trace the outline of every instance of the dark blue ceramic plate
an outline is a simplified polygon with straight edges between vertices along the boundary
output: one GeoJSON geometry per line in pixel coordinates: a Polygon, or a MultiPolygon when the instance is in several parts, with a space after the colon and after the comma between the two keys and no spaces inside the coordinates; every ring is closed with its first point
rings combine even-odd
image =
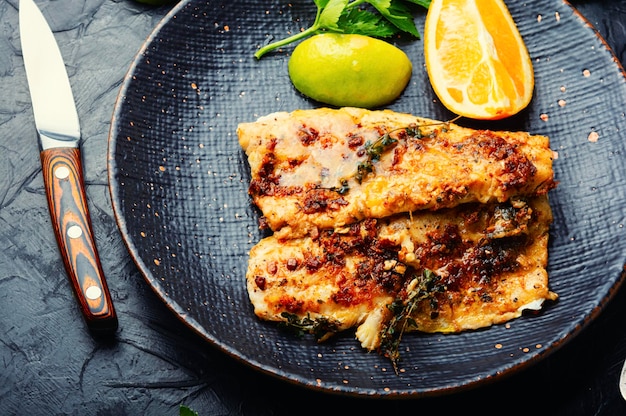
{"type": "MultiPolygon", "coordinates": [[[[561,299],[538,316],[525,316],[506,325],[454,335],[410,335],[403,338],[401,373],[396,376],[388,359],[363,351],[350,331],[322,344],[284,334],[275,324],[258,321],[247,298],[244,276],[249,249],[262,237],[257,225],[258,216],[247,195],[249,172],[235,132],[237,124],[275,111],[317,107],[317,103],[300,96],[290,84],[286,67],[291,47],[257,61],[252,56],[258,46],[272,37],[281,38],[309,24],[314,14],[312,0],[210,1],[189,0],[178,5],[158,26],[134,61],[120,93],[112,125],[109,156],[109,179],[116,218],[131,255],[148,282],[176,315],[216,347],[266,373],[317,390],[354,395],[385,397],[417,397],[453,392],[498,379],[538,361],[580,332],[601,310],[621,282],[626,252],[626,174],[624,164],[626,141],[626,84],[622,68],[597,34],[566,2],[554,0],[507,1],[527,45],[536,72],[536,90],[530,108],[513,118],[496,123],[458,123],[495,129],[520,130],[547,135],[559,156],[554,165],[559,186],[550,195],[555,216],[550,247],[551,288],[561,299]]],[[[453,118],[436,100],[424,69],[421,40],[403,40],[397,44],[413,59],[414,75],[404,94],[388,108],[442,120],[453,118]]],[[[426,11],[419,11],[415,22],[422,31],[426,11]]]]}

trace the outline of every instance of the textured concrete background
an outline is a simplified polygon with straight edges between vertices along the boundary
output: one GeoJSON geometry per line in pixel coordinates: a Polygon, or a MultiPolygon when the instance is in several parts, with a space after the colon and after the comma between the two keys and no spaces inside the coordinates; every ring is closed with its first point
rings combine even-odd
{"type": "MultiPolygon", "coordinates": [[[[59,414],[104,415],[177,415],[180,403],[192,407],[202,415],[259,415],[338,414],[350,409],[350,414],[412,414],[465,412],[470,409],[478,413],[577,415],[626,415],[626,404],[619,395],[617,381],[626,350],[626,294],[623,288],[596,321],[572,342],[539,364],[498,384],[443,398],[414,401],[377,401],[341,397],[311,392],[258,373],[209,346],[182,323],[159,300],[140,275],[126,251],[115,224],[107,184],[106,155],[109,126],[117,94],[130,63],[148,35],[169,10],[169,6],[151,7],[127,0],[38,0],[54,31],[67,64],[81,121],[88,198],[98,245],[117,311],[123,322],[115,340],[104,341],[91,337],[76,306],[57,250],[47,210],[31,108],[19,43],[17,0],[0,1],[0,298],[0,414],[54,415],[59,414]]],[[[614,50],[621,63],[626,65],[626,0],[574,2],[614,50]]]]}

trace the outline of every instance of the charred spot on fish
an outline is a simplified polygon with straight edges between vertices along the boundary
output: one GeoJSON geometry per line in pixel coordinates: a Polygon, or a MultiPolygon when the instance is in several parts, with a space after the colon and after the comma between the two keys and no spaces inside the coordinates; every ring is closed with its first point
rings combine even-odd
{"type": "Polygon", "coordinates": [[[304,197],[302,209],[305,214],[312,214],[329,210],[337,210],[349,203],[335,192],[325,189],[312,189],[307,192],[305,197],[304,197]]]}
{"type": "Polygon", "coordinates": [[[259,289],[263,291],[266,289],[267,285],[267,281],[265,277],[263,276],[255,276],[254,280],[256,285],[259,289]]]}
{"type": "Polygon", "coordinates": [[[298,260],[295,258],[292,257],[287,260],[286,265],[287,270],[291,271],[295,271],[298,268],[299,264],[298,260]]]}
{"type": "Polygon", "coordinates": [[[304,146],[308,146],[314,143],[318,140],[320,135],[318,130],[314,128],[303,125],[297,132],[297,136],[300,141],[304,146]]]}
{"type": "Polygon", "coordinates": [[[297,313],[303,311],[304,302],[300,300],[295,299],[294,297],[288,296],[284,296],[278,301],[277,305],[278,309],[282,309],[291,313],[297,313]]]}
{"type": "Polygon", "coordinates": [[[348,139],[348,147],[352,150],[356,149],[363,145],[365,142],[365,140],[362,135],[350,134],[347,139],[348,139]]]}
{"type": "Polygon", "coordinates": [[[311,272],[315,271],[322,267],[323,263],[324,265],[323,259],[318,258],[320,257],[310,255],[305,258],[304,264],[307,270],[311,272]]]}
{"type": "Polygon", "coordinates": [[[289,159],[287,163],[291,169],[295,168],[299,166],[304,162],[305,158],[292,158],[294,159],[289,159]]]}

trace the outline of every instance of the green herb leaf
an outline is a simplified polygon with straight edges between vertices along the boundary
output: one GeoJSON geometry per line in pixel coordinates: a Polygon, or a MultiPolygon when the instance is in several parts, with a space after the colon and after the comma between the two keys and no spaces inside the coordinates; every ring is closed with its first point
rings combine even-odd
{"type": "Polygon", "coordinates": [[[188,407],[184,405],[180,405],[179,408],[179,415],[182,416],[198,416],[198,413],[194,411],[188,407]]]}
{"type": "Polygon", "coordinates": [[[319,11],[319,16],[316,20],[319,26],[328,30],[337,32],[341,31],[337,24],[341,15],[348,4],[348,0],[329,0],[325,7],[319,11]]]}
{"type": "Polygon", "coordinates": [[[421,37],[420,36],[415,25],[411,11],[406,5],[399,0],[368,0],[366,1],[377,9],[381,14],[383,16],[401,31],[406,32],[417,38],[421,37]]]}
{"type": "Polygon", "coordinates": [[[316,339],[320,340],[328,336],[329,334],[337,332],[338,328],[337,324],[324,317],[313,319],[307,316],[300,319],[297,315],[282,311],[281,316],[288,320],[279,322],[279,327],[290,331],[299,337],[303,336],[307,333],[313,334],[316,339]]]}
{"type": "Polygon", "coordinates": [[[381,16],[381,15],[373,13],[367,10],[359,9],[354,8],[341,16],[338,24],[342,29],[342,33],[349,34],[359,34],[379,38],[388,38],[398,33],[399,29],[381,16]]]}
{"type": "Polygon", "coordinates": [[[430,6],[431,0],[405,0],[407,1],[414,4],[427,8],[430,6]]]}
{"type": "Polygon", "coordinates": [[[259,59],[268,52],[313,35],[323,32],[330,32],[356,34],[382,38],[389,37],[399,32],[405,32],[419,39],[419,34],[415,25],[411,10],[407,3],[417,4],[428,9],[431,0],[352,0],[313,0],[317,8],[315,19],[310,27],[289,37],[273,42],[258,49],[254,56],[259,59]],[[379,15],[362,7],[367,4],[371,5],[379,15]]]}

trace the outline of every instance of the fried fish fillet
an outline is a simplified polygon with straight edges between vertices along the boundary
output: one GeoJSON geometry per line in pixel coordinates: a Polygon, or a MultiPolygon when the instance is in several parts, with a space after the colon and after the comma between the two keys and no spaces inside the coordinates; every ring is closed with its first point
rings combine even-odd
{"type": "Polygon", "coordinates": [[[544,195],[555,186],[552,168],[552,154],[547,137],[520,132],[500,132],[477,130],[387,110],[372,111],[354,108],[331,109],[323,108],[270,114],[250,123],[241,123],[238,127],[239,142],[246,153],[251,170],[250,196],[262,212],[266,226],[282,237],[298,237],[325,229],[345,226],[367,218],[382,218],[400,213],[424,209],[431,210],[453,207],[463,203],[478,202],[482,203],[503,202],[516,195],[533,196],[544,195]]]}
{"type": "Polygon", "coordinates": [[[470,203],[435,211],[424,210],[381,219],[367,219],[342,228],[321,231],[318,235],[284,240],[274,235],[261,240],[251,251],[246,279],[249,294],[256,315],[264,320],[279,321],[298,326],[310,332],[327,335],[357,326],[356,335],[364,348],[371,350],[379,348],[385,333],[394,333],[392,325],[406,324],[406,331],[441,332],[446,333],[485,327],[519,317],[524,309],[538,309],[544,301],[556,299],[556,295],[548,289],[547,260],[548,233],[552,215],[547,195],[525,199],[516,198],[503,203],[470,203]]]}

